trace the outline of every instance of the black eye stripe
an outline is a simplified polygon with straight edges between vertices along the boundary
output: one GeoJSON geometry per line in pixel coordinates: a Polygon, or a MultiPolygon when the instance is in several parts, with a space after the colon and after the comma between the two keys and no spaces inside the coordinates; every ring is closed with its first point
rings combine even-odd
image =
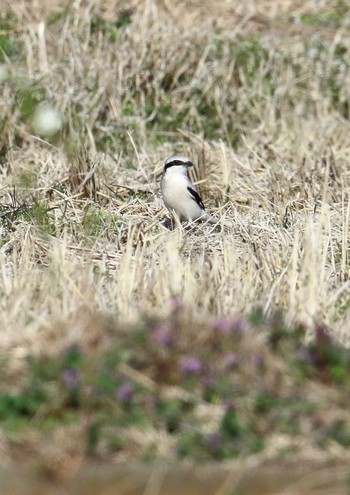
{"type": "Polygon", "coordinates": [[[190,161],[186,162],[178,160],[173,160],[165,165],[164,170],[166,170],[171,167],[176,166],[185,166],[189,164],[192,166],[192,163],[190,161]]]}
{"type": "Polygon", "coordinates": [[[165,165],[165,170],[166,170],[171,167],[173,166],[184,165],[186,164],[184,162],[177,160],[175,160],[165,165]]]}

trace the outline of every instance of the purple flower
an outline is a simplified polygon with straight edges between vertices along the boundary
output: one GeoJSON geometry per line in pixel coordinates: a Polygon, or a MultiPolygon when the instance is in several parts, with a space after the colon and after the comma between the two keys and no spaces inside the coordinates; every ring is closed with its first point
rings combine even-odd
{"type": "Polygon", "coordinates": [[[180,361],[180,368],[182,372],[189,374],[198,374],[202,371],[203,367],[201,362],[199,359],[192,357],[185,357],[187,358],[182,358],[180,361]]]}
{"type": "Polygon", "coordinates": [[[169,327],[165,325],[159,325],[155,330],[154,338],[158,344],[164,347],[170,347],[174,342],[174,337],[171,335],[171,331],[169,327]]]}
{"type": "Polygon", "coordinates": [[[256,368],[262,368],[264,365],[264,358],[262,354],[256,353],[251,356],[251,364],[256,368]]]}
{"type": "Polygon", "coordinates": [[[169,300],[170,308],[172,312],[175,312],[183,308],[184,305],[182,299],[178,297],[174,297],[169,300]]]}
{"type": "Polygon", "coordinates": [[[232,321],[232,330],[240,334],[243,334],[245,331],[247,327],[247,324],[246,320],[239,318],[238,318],[232,321]]]}
{"type": "Polygon", "coordinates": [[[238,333],[241,334],[245,331],[246,327],[246,321],[243,319],[238,318],[234,319],[224,318],[216,318],[213,323],[213,328],[217,331],[224,334],[227,334],[233,331],[238,333]]]}
{"type": "Polygon", "coordinates": [[[303,363],[312,364],[310,365],[315,365],[318,359],[318,355],[315,349],[309,349],[301,349],[297,350],[296,355],[297,360],[303,363]]]}
{"type": "Polygon", "coordinates": [[[116,394],[118,401],[125,404],[129,404],[132,400],[134,395],[134,386],[131,382],[126,382],[124,383],[118,387],[116,394]]]}
{"type": "Polygon", "coordinates": [[[227,411],[229,411],[234,412],[232,411],[236,411],[236,407],[235,403],[231,400],[229,399],[225,399],[223,403],[227,413],[227,411]]]}
{"type": "Polygon", "coordinates": [[[214,390],[216,386],[216,381],[213,377],[209,376],[205,376],[202,381],[203,385],[204,386],[206,390],[214,390]]]}
{"type": "Polygon", "coordinates": [[[219,432],[213,432],[206,436],[203,440],[204,446],[214,455],[219,455],[223,442],[223,437],[221,433],[219,432]]]}
{"type": "Polygon", "coordinates": [[[61,374],[61,377],[63,382],[67,389],[77,389],[79,385],[79,374],[78,370],[72,369],[64,369],[61,374]]]}
{"type": "Polygon", "coordinates": [[[234,353],[228,353],[224,358],[224,359],[223,363],[225,368],[229,369],[233,369],[237,367],[239,362],[239,360],[236,354],[234,353]]]}
{"type": "Polygon", "coordinates": [[[213,325],[214,330],[224,334],[228,334],[231,331],[232,323],[231,321],[225,318],[218,318],[214,320],[213,325]]]}

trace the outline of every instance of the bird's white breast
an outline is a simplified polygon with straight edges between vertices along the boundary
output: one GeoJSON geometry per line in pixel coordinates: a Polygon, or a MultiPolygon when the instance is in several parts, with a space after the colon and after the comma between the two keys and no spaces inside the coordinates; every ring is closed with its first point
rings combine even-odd
{"type": "Polygon", "coordinates": [[[166,174],[162,180],[162,190],[164,201],[167,207],[176,210],[176,206],[181,204],[186,200],[188,196],[188,192],[187,187],[192,185],[186,176],[180,175],[170,175],[166,174]]]}
{"type": "Polygon", "coordinates": [[[163,198],[165,204],[170,210],[174,210],[179,217],[189,220],[194,220],[202,215],[203,211],[193,198],[187,188],[190,187],[195,189],[186,175],[180,174],[166,174],[163,176],[161,185],[163,198]]]}

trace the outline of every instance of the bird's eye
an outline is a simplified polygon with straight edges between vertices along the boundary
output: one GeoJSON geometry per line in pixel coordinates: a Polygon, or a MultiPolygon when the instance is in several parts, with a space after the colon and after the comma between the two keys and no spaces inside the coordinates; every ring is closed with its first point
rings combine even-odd
{"type": "Polygon", "coordinates": [[[179,160],[174,160],[170,162],[166,165],[167,169],[168,167],[177,166],[182,166],[186,164],[183,161],[179,160]]]}

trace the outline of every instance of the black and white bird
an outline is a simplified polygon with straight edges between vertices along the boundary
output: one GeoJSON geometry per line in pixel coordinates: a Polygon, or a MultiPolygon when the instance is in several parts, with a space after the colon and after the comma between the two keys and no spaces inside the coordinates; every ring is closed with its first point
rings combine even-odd
{"type": "Polygon", "coordinates": [[[188,169],[194,165],[186,156],[180,155],[174,155],[165,160],[161,183],[161,190],[164,203],[171,213],[176,215],[180,220],[186,220],[190,222],[198,220],[206,221],[210,223],[217,223],[217,220],[206,212],[202,199],[191,182],[188,175],[188,169]]]}

